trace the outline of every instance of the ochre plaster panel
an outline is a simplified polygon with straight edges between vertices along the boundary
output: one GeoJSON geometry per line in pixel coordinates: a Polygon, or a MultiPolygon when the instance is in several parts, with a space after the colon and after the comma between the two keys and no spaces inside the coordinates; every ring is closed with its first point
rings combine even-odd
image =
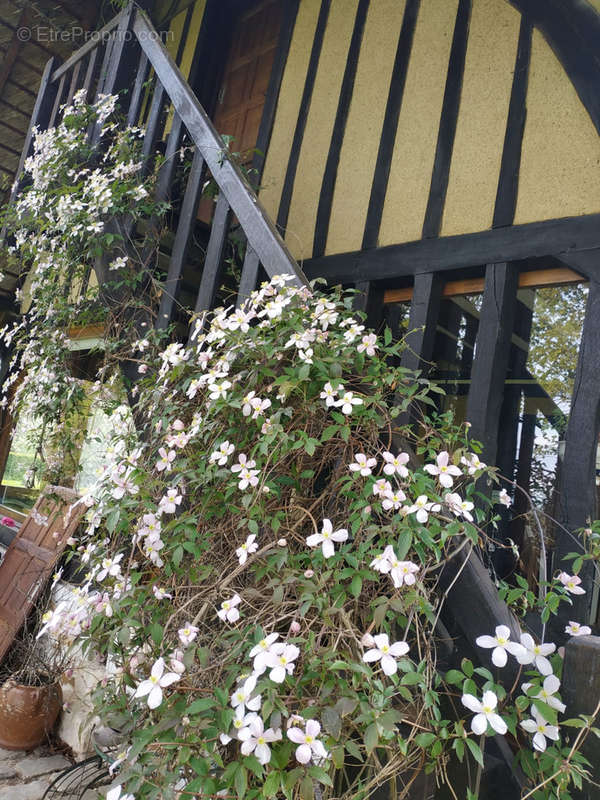
{"type": "Polygon", "coordinates": [[[373,177],[381,135],[390,82],[405,6],[404,0],[371,0],[364,31],[352,98],[340,158],[332,208],[326,254],[357,250],[361,248],[373,177]]]}
{"type": "Polygon", "coordinates": [[[523,223],[565,216],[574,216],[600,211],[600,142],[595,128],[562,66],[541,34],[534,30],[531,68],[527,100],[527,116],[524,136],[515,223],[523,223]]]}
{"type": "Polygon", "coordinates": [[[379,244],[384,245],[419,239],[421,235],[424,215],[426,209],[436,145],[450,49],[457,9],[457,0],[423,0],[420,7],[397,132],[394,154],[380,231],[379,244]]]}
{"type": "Polygon", "coordinates": [[[329,149],[343,75],[357,7],[358,0],[332,0],[308,117],[301,150],[285,237],[291,252],[299,260],[311,257],[315,223],[323,173],[329,149]]]}
{"type": "Polygon", "coordinates": [[[492,224],[519,33],[520,15],[506,0],[474,0],[472,10],[460,106],[441,235],[462,234],[490,228],[492,224]]]}
{"type": "Polygon", "coordinates": [[[299,7],[278,99],[273,129],[267,153],[260,195],[261,201],[272,218],[276,220],[288,160],[296,123],[320,7],[320,0],[302,0],[299,7]]]}

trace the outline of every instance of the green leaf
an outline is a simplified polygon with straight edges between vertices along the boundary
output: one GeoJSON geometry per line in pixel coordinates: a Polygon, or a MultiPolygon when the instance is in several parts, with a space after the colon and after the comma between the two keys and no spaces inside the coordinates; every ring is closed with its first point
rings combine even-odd
{"type": "Polygon", "coordinates": [[[279,789],[280,783],[280,777],[281,773],[278,771],[274,771],[269,773],[263,785],[263,794],[267,797],[274,797],[277,793],[279,789]]]}
{"type": "Polygon", "coordinates": [[[449,670],[446,674],[445,678],[446,682],[452,684],[457,685],[461,685],[462,681],[463,681],[464,677],[463,673],[457,670],[449,670]]]}
{"type": "Polygon", "coordinates": [[[248,528],[250,532],[256,535],[259,533],[259,528],[258,524],[256,520],[250,519],[248,522],[248,528]]]}
{"type": "Polygon", "coordinates": [[[187,709],[186,714],[196,714],[214,707],[216,702],[211,698],[206,698],[201,698],[193,702],[187,709]]]}
{"type": "Polygon", "coordinates": [[[378,744],[379,736],[376,724],[374,723],[367,727],[364,733],[364,742],[367,754],[371,754],[371,753],[375,748],[378,744]]]}
{"type": "Polygon", "coordinates": [[[248,786],[247,771],[245,767],[240,764],[235,776],[234,781],[234,785],[238,796],[241,800],[245,796],[248,786]]]}
{"type": "Polygon", "coordinates": [[[340,715],[336,709],[331,707],[325,707],[322,712],[321,718],[324,728],[337,740],[339,739],[341,732],[341,726],[342,724],[340,715]]]}
{"type": "Polygon", "coordinates": [[[474,670],[472,662],[468,659],[464,658],[461,663],[461,668],[464,673],[468,678],[472,677],[474,670]]]}
{"type": "Polygon", "coordinates": [[[313,781],[309,775],[305,775],[300,784],[299,790],[301,799],[304,800],[314,800],[314,786],[313,781]]]}
{"type": "Polygon", "coordinates": [[[464,756],[464,741],[461,739],[456,739],[453,744],[453,749],[455,750],[458,760],[462,763],[464,756]]]}
{"type": "Polygon", "coordinates": [[[351,582],[350,587],[350,592],[355,598],[360,596],[362,589],[362,579],[359,575],[355,575],[351,582]]]}
{"type": "Polygon", "coordinates": [[[361,751],[357,744],[353,739],[349,739],[345,744],[345,749],[347,753],[360,763],[362,763],[364,759],[361,751]]]}
{"type": "Polygon", "coordinates": [[[471,739],[470,737],[465,740],[470,751],[477,763],[479,763],[483,768],[483,754],[481,749],[478,744],[471,739]]]}
{"type": "Polygon", "coordinates": [[[331,787],[333,786],[332,780],[327,771],[320,767],[316,766],[311,766],[309,769],[309,775],[324,785],[331,787]]]}
{"type": "Polygon", "coordinates": [[[418,746],[424,748],[428,747],[435,741],[437,737],[434,733],[428,733],[424,732],[419,734],[415,737],[415,741],[418,746]]]}

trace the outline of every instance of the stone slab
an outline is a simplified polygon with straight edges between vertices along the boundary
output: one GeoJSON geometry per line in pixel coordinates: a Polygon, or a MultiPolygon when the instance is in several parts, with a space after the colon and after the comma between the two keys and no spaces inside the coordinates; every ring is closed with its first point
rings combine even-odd
{"type": "Polygon", "coordinates": [[[27,779],[36,777],[47,774],[51,772],[58,772],[71,766],[71,762],[59,755],[47,757],[28,757],[17,762],[15,766],[18,773],[22,778],[27,779]]]}
{"type": "Polygon", "coordinates": [[[0,761],[0,781],[4,781],[16,777],[17,773],[14,765],[7,762],[0,761]]]}
{"type": "Polygon", "coordinates": [[[0,747],[0,762],[2,761],[13,760],[25,757],[28,754],[24,751],[16,751],[5,749],[0,747]]]}
{"type": "Polygon", "coordinates": [[[0,800],[41,800],[49,785],[49,780],[37,780],[30,783],[16,785],[0,788],[0,800]]]}

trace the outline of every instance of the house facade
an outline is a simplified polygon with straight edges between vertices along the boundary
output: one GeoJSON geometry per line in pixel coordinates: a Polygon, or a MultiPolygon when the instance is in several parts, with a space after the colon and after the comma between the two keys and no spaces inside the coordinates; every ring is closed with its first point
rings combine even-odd
{"type": "MultiPolygon", "coordinates": [[[[173,240],[168,246],[157,326],[177,318],[176,304],[199,311],[216,303],[226,274],[227,238],[234,230],[242,243],[236,288],[242,300],[265,273],[292,272],[298,281],[317,278],[358,289],[357,302],[375,328],[387,323],[397,336],[408,336],[403,365],[434,377],[446,391],[437,408],[471,424],[472,437],[483,444],[482,460],[499,465],[514,504],[499,535],[500,550],[492,564],[501,575],[514,568],[510,543],[537,551],[522,513],[527,503],[511,483],[516,480],[544,514],[557,558],[577,548],[570,534],[587,527],[596,514],[598,438],[600,415],[600,2],[595,0],[228,0],[144,4],[158,34],[154,39],[146,16],[129,6],[106,29],[106,35],[46,69],[32,120],[51,126],[74,90],[122,91],[129,121],[146,125],[147,153],[175,154],[182,145],[196,148],[185,185],[176,184],[168,160],[158,188],[175,202],[173,240]],[[226,137],[228,157],[224,160],[215,131],[226,137]],[[213,198],[202,189],[212,180],[217,186],[213,198]],[[258,204],[243,175],[258,191],[258,204]]],[[[579,620],[597,618],[595,591],[576,601],[579,620]]],[[[8,310],[16,286],[24,283],[24,276],[6,276],[0,287],[8,310]]],[[[594,576],[582,573],[591,590],[594,576]]]]}

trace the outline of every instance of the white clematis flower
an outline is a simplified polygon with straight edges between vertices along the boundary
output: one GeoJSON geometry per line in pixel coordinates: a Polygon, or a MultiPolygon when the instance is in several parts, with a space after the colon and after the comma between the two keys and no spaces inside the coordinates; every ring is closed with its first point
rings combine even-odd
{"type": "Polygon", "coordinates": [[[559,730],[557,726],[549,725],[540,713],[535,706],[532,709],[532,719],[525,720],[520,722],[521,727],[528,732],[534,734],[533,739],[533,745],[534,749],[540,752],[544,752],[546,748],[546,737],[556,742],[559,738],[559,730]]]}
{"type": "Polygon", "coordinates": [[[556,649],[555,643],[540,644],[536,644],[532,636],[527,633],[522,633],[520,639],[521,643],[525,649],[525,653],[517,656],[518,662],[523,665],[534,664],[537,670],[544,676],[551,675],[553,671],[552,666],[546,656],[552,654],[556,649]]]}
{"type": "Polygon", "coordinates": [[[282,734],[280,729],[274,730],[271,728],[265,730],[263,720],[257,716],[252,720],[248,726],[238,731],[238,739],[242,741],[241,752],[243,755],[247,756],[253,753],[262,765],[269,763],[271,758],[271,750],[268,744],[282,739],[282,734]]]}
{"type": "Polygon", "coordinates": [[[462,474],[461,470],[456,466],[449,462],[449,452],[443,451],[437,455],[435,464],[429,464],[425,465],[424,470],[430,474],[437,477],[441,485],[446,488],[452,488],[454,481],[454,477],[458,477],[462,474]]]}
{"type": "Polygon", "coordinates": [[[569,621],[568,625],[565,628],[565,633],[571,636],[577,636],[590,635],[592,631],[590,627],[586,625],[581,625],[580,623],[573,621],[569,621]]]}
{"type": "Polygon", "coordinates": [[[306,764],[315,759],[320,760],[328,757],[328,753],[323,744],[317,737],[319,736],[321,729],[320,723],[316,720],[307,720],[304,731],[297,727],[290,728],[287,732],[288,739],[300,746],[296,748],[295,754],[297,761],[302,764],[306,764]]]}
{"type": "Polygon", "coordinates": [[[161,705],[163,698],[163,694],[162,689],[167,687],[180,679],[180,675],[174,672],[165,673],[165,662],[161,656],[154,664],[149,678],[139,684],[133,696],[135,698],[143,697],[147,696],[147,704],[150,709],[155,709],[161,705]]]}
{"type": "Polygon", "coordinates": [[[363,661],[368,663],[380,661],[384,673],[389,676],[397,673],[397,663],[396,659],[401,657],[409,651],[409,645],[404,641],[398,641],[390,644],[389,639],[387,634],[380,634],[373,637],[374,647],[363,654],[363,661]]]}
{"type": "Polygon", "coordinates": [[[239,685],[231,696],[230,701],[233,708],[237,709],[241,707],[242,711],[236,713],[242,714],[244,709],[254,712],[259,712],[261,705],[261,695],[252,696],[256,687],[257,677],[254,675],[250,675],[243,683],[239,685]]]}
{"type": "Polygon", "coordinates": [[[240,566],[242,565],[247,561],[248,555],[258,551],[258,544],[255,542],[256,534],[250,534],[245,541],[235,552],[238,558],[240,566]]]}
{"type": "Polygon", "coordinates": [[[295,662],[301,652],[297,646],[282,643],[273,645],[268,654],[266,654],[264,662],[267,668],[271,668],[269,675],[270,679],[276,683],[283,683],[287,674],[292,674],[295,667],[295,662]]]}
{"type": "Polygon", "coordinates": [[[493,648],[492,657],[492,663],[498,667],[504,667],[507,662],[507,653],[510,653],[516,657],[524,657],[525,653],[525,648],[521,644],[510,641],[510,629],[504,625],[496,626],[494,637],[487,635],[480,636],[476,639],[476,643],[479,647],[486,648],[493,648]]]}
{"type": "Polygon", "coordinates": [[[355,461],[349,465],[349,469],[354,472],[359,472],[361,476],[365,477],[372,474],[372,468],[376,466],[377,462],[375,458],[368,458],[364,453],[358,453],[354,455],[355,461]]]}
{"type": "Polygon", "coordinates": [[[249,657],[253,659],[253,668],[255,673],[259,675],[264,673],[267,667],[266,658],[270,652],[273,645],[279,637],[278,633],[274,632],[262,639],[250,650],[249,657]]]}
{"type": "Polygon", "coordinates": [[[496,712],[497,702],[497,697],[492,691],[488,690],[483,693],[482,701],[470,694],[464,694],[461,699],[462,703],[475,714],[471,722],[471,730],[478,735],[483,734],[487,729],[488,722],[493,730],[503,736],[507,731],[507,726],[505,722],[496,712]]]}
{"type": "Polygon", "coordinates": [[[241,602],[241,598],[238,594],[234,594],[232,598],[221,603],[221,609],[217,611],[217,615],[222,621],[226,621],[232,623],[236,622],[240,616],[239,610],[236,606],[241,602]]]}
{"type": "Polygon", "coordinates": [[[306,544],[310,547],[316,547],[321,544],[324,558],[329,558],[333,556],[335,551],[334,542],[342,542],[348,540],[348,532],[345,528],[334,531],[330,519],[324,519],[321,532],[313,534],[307,537],[306,544]]]}
{"type": "MultiPolygon", "coordinates": [[[[553,674],[547,676],[544,680],[539,692],[534,697],[542,701],[552,708],[561,713],[565,712],[566,706],[560,699],[554,696],[560,687],[560,680],[553,674]]],[[[529,683],[523,683],[522,689],[526,694],[533,684],[529,683]]]]}

